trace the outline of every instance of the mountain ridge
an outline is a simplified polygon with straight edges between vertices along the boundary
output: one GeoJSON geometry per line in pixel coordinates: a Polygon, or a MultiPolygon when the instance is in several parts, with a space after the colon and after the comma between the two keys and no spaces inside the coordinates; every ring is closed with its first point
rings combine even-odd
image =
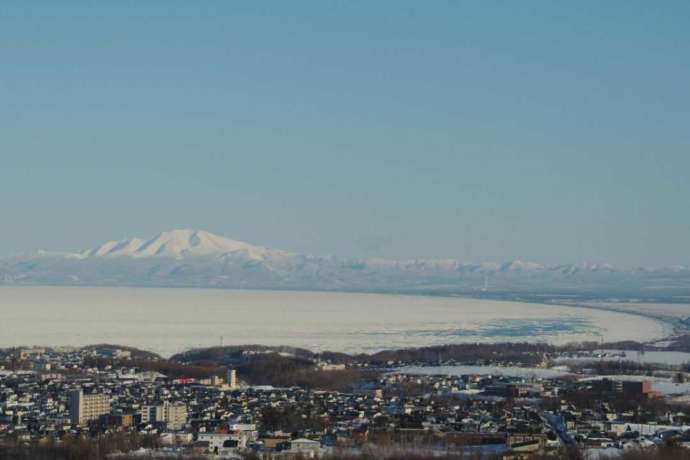
{"type": "Polygon", "coordinates": [[[452,259],[418,259],[398,260],[378,258],[352,258],[303,254],[268,248],[194,229],[181,229],[163,232],[149,239],[131,238],[110,241],[80,252],[54,252],[44,251],[0,259],[0,284],[27,284],[202,287],[274,289],[319,289],[334,290],[475,293],[498,292],[541,292],[564,293],[616,292],[626,295],[670,294],[690,296],[690,270],[683,266],[657,269],[649,268],[624,269],[605,264],[588,263],[549,265],[518,259],[502,263],[487,262],[470,263],[452,259]]]}

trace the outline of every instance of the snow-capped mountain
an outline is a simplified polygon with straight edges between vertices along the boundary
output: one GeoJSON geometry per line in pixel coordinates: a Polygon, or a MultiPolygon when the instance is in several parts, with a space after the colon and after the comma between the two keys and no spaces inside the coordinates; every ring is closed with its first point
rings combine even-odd
{"type": "Polygon", "coordinates": [[[248,259],[261,260],[273,257],[281,257],[288,256],[287,252],[269,249],[230,239],[207,232],[188,229],[180,229],[161,233],[155,237],[148,240],[136,238],[114,241],[109,241],[95,248],[83,252],[78,255],[83,258],[96,257],[126,257],[135,258],[158,257],[172,257],[178,259],[182,259],[186,257],[222,255],[230,253],[243,253],[248,259]]]}
{"type": "Polygon", "coordinates": [[[452,259],[428,259],[394,260],[377,258],[363,259],[306,255],[258,246],[201,231],[185,229],[164,232],[150,239],[134,238],[107,242],[94,248],[74,253],[43,251],[0,259],[0,284],[102,285],[117,286],[172,286],[272,289],[331,289],[361,291],[471,293],[514,293],[593,294],[605,292],[614,295],[652,296],[657,295],[690,295],[690,270],[684,266],[676,266],[666,269],[618,269],[609,265],[588,263],[550,266],[522,260],[515,260],[503,263],[467,263],[452,259]]]}
{"type": "Polygon", "coordinates": [[[500,270],[506,272],[518,272],[527,271],[542,270],[546,267],[543,265],[538,263],[520,260],[515,260],[508,262],[501,265],[500,270]]]}

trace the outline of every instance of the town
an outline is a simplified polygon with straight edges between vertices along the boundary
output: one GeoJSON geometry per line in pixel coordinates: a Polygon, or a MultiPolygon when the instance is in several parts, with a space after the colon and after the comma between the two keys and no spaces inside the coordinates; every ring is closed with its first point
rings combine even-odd
{"type": "MultiPolygon", "coordinates": [[[[451,458],[527,459],[542,455],[570,453],[620,455],[630,451],[655,451],[690,447],[690,414],[683,371],[665,366],[640,366],[637,378],[621,379],[603,376],[599,365],[631,366],[630,361],[606,361],[614,356],[593,356],[593,351],[553,348],[537,353],[532,345],[512,346],[527,359],[575,364],[588,362],[592,369],[564,372],[565,366],[524,367],[525,363],[481,360],[467,366],[450,358],[433,367],[419,358],[440,350],[399,351],[397,358],[414,356],[416,360],[373,361],[371,355],[309,354],[306,350],[262,347],[225,347],[187,352],[169,360],[132,348],[104,345],[79,348],[13,348],[0,351],[0,452],[11,458],[38,458],[42,451],[56,458],[68,448],[92,449],[97,440],[98,455],[128,457],[155,455],[173,458],[260,458],[323,457],[374,452],[383,459],[392,452],[426,452],[451,458]],[[259,370],[264,375],[302,375],[302,384],[279,385],[256,382],[259,370]],[[213,359],[234,363],[237,367],[208,364],[213,359]],[[668,374],[670,379],[665,387],[658,376],[668,374]],[[587,358],[600,359],[594,366],[587,358]]],[[[472,346],[443,347],[448,355],[464,355],[472,346]]],[[[473,346],[485,352],[500,345],[473,346]]]]}

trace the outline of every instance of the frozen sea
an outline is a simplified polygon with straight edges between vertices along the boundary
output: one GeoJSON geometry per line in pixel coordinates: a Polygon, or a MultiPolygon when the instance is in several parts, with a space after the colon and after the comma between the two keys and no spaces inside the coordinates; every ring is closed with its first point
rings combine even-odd
{"type": "Polygon", "coordinates": [[[467,342],[538,341],[560,344],[574,341],[599,340],[615,341],[629,339],[644,341],[659,339],[671,333],[666,323],[637,315],[582,308],[464,298],[318,292],[183,289],[51,287],[0,287],[0,347],[23,345],[82,345],[98,343],[114,343],[147,349],[166,356],[191,348],[218,345],[222,340],[224,344],[255,344],[300,346],[308,349],[350,352],[370,352],[384,349],[467,342]]]}

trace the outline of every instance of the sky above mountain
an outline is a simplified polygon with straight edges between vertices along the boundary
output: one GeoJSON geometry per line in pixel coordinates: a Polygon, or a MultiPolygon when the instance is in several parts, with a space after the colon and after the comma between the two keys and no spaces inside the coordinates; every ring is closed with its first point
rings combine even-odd
{"type": "Polygon", "coordinates": [[[106,238],[156,234],[169,228],[201,228],[242,241],[299,252],[361,257],[452,258],[469,261],[528,259],[546,263],[609,262],[621,266],[690,264],[690,117],[689,2],[671,1],[658,4],[640,1],[491,3],[481,2],[202,2],[7,2],[0,7],[0,254],[41,248],[75,250],[98,246],[106,238]]]}

